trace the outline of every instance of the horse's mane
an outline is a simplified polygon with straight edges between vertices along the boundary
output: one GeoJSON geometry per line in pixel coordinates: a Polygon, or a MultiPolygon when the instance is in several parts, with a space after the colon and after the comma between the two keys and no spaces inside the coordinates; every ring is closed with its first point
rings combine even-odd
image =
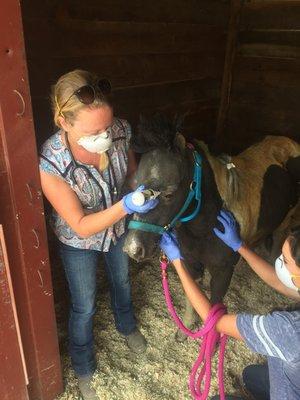
{"type": "Polygon", "coordinates": [[[240,191],[239,186],[239,175],[237,169],[232,161],[232,156],[224,153],[216,156],[213,156],[210,152],[207,145],[203,141],[195,140],[195,144],[203,151],[215,175],[217,182],[222,184],[218,186],[223,202],[228,207],[234,202],[239,200],[239,195],[240,191]]]}
{"type": "MultiPolygon", "coordinates": [[[[172,121],[165,115],[161,113],[155,113],[152,117],[148,118],[141,116],[136,132],[132,135],[131,142],[131,146],[134,151],[138,153],[144,153],[159,148],[163,148],[173,152],[178,150],[175,143],[176,134],[182,130],[184,117],[180,117],[176,116],[172,121]]],[[[214,160],[223,166],[220,170],[214,172],[222,176],[221,180],[225,181],[223,185],[226,189],[226,194],[224,200],[227,204],[238,199],[239,193],[238,176],[235,168],[230,169],[225,167],[231,162],[231,157],[227,155],[222,155],[218,157],[213,157],[210,153],[206,144],[201,141],[195,140],[194,144],[202,149],[204,152],[213,169],[214,169],[215,164],[214,160]]]]}
{"type": "Polygon", "coordinates": [[[140,116],[140,120],[137,128],[137,132],[132,135],[131,142],[131,146],[134,151],[138,153],[143,153],[152,150],[156,148],[164,148],[170,150],[175,150],[174,144],[174,140],[176,136],[176,133],[180,131],[182,126],[182,117],[175,117],[173,121],[172,121],[162,113],[157,113],[150,118],[145,118],[144,116],[140,116]]]}

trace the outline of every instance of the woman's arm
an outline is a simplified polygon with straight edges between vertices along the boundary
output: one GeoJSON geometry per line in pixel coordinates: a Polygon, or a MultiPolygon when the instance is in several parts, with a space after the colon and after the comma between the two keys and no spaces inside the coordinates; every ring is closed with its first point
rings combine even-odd
{"type": "Polygon", "coordinates": [[[264,260],[244,244],[243,244],[238,251],[240,254],[247,262],[253,271],[266,283],[277,291],[286,296],[299,301],[300,297],[298,293],[286,287],[278,278],[275,271],[274,266],[273,266],[264,260]]]}
{"type": "MultiPolygon", "coordinates": [[[[173,264],[177,272],[183,286],[185,292],[189,300],[196,311],[203,321],[205,321],[212,307],[212,306],[208,299],[195,282],[187,270],[182,260],[178,258],[178,259],[173,260],[173,264]]],[[[236,320],[237,316],[233,315],[226,314],[220,318],[216,326],[218,331],[237,339],[243,340],[243,339],[239,332],[236,324],[236,320]]]]}
{"type": "Polygon", "coordinates": [[[214,227],[214,232],[227,246],[231,247],[233,251],[238,251],[257,275],[267,284],[279,292],[291,298],[299,301],[300,297],[297,292],[290,289],[281,283],[276,274],[274,267],[264,260],[245,245],[242,242],[239,232],[237,223],[234,217],[229,211],[222,210],[217,218],[223,226],[224,232],[214,227]]]}
{"type": "Polygon", "coordinates": [[[60,178],[40,170],[41,182],[43,193],[56,211],[81,238],[86,238],[104,230],[118,221],[127,214],[123,206],[121,201],[115,204],[111,207],[105,210],[86,215],[80,202],[77,196],[67,183],[60,178]]]}
{"type": "MultiPolygon", "coordinates": [[[[192,278],[185,266],[181,255],[176,236],[173,232],[165,232],[162,236],[160,242],[160,247],[174,265],[183,286],[185,292],[192,305],[203,321],[205,322],[212,307],[210,302],[192,278]]],[[[242,338],[237,328],[236,321],[236,315],[224,315],[219,320],[216,326],[218,331],[226,334],[238,339],[242,339],[242,338]]]]}

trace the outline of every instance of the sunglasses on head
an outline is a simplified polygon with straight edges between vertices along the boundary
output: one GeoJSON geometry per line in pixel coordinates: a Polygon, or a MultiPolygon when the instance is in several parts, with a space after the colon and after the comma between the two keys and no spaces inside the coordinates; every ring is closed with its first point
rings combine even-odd
{"type": "Polygon", "coordinates": [[[88,105],[92,104],[95,100],[97,96],[98,95],[103,96],[107,95],[111,93],[111,85],[108,79],[100,79],[94,84],[88,84],[81,87],[74,91],[60,108],[59,114],[73,96],[75,95],[82,104],[88,105]]]}

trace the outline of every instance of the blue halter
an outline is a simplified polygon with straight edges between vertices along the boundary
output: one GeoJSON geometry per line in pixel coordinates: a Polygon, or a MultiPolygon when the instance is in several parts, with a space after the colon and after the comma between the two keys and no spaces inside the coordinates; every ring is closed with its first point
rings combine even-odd
{"type": "Polygon", "coordinates": [[[187,222],[195,218],[200,211],[201,203],[201,192],[202,170],[202,158],[199,153],[193,150],[194,164],[194,170],[193,179],[190,185],[189,193],[186,199],[184,204],[178,213],[168,225],[164,226],[157,225],[141,221],[137,221],[133,220],[129,222],[128,229],[142,230],[146,232],[150,232],[162,235],[166,231],[172,229],[175,225],[177,221],[183,222],[187,222]],[[196,206],[194,210],[190,215],[183,217],[182,216],[187,209],[194,198],[196,202],[196,206]]]}

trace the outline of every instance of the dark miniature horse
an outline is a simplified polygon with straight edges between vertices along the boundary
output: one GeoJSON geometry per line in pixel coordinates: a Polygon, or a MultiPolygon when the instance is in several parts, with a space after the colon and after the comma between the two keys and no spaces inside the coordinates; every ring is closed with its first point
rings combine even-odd
{"type": "MultiPolygon", "coordinates": [[[[217,216],[220,210],[224,206],[234,214],[240,225],[241,235],[248,243],[252,243],[273,232],[281,223],[290,209],[295,205],[297,198],[295,176],[299,172],[300,146],[288,138],[268,136],[261,142],[251,147],[236,157],[213,157],[203,142],[195,141],[194,148],[202,156],[202,180],[201,187],[202,199],[200,212],[193,220],[181,224],[176,228],[183,256],[194,279],[201,277],[203,273],[202,265],[209,270],[211,277],[210,285],[212,304],[222,301],[230,283],[234,266],[240,257],[213,234],[213,227],[217,226],[217,216]]],[[[161,192],[158,206],[146,214],[141,215],[135,214],[132,219],[162,226],[167,225],[180,210],[188,194],[193,175],[194,164],[193,149],[187,147],[183,136],[178,133],[175,125],[162,115],[157,115],[149,120],[141,120],[137,135],[131,140],[134,150],[143,153],[136,176],[136,183],[161,192]]],[[[160,237],[158,234],[130,229],[125,242],[124,250],[137,261],[152,257],[157,248],[160,237]]],[[[184,321],[190,327],[194,322],[189,308],[185,314],[184,321]]],[[[192,202],[186,214],[192,212],[195,206],[192,202]]]]}

